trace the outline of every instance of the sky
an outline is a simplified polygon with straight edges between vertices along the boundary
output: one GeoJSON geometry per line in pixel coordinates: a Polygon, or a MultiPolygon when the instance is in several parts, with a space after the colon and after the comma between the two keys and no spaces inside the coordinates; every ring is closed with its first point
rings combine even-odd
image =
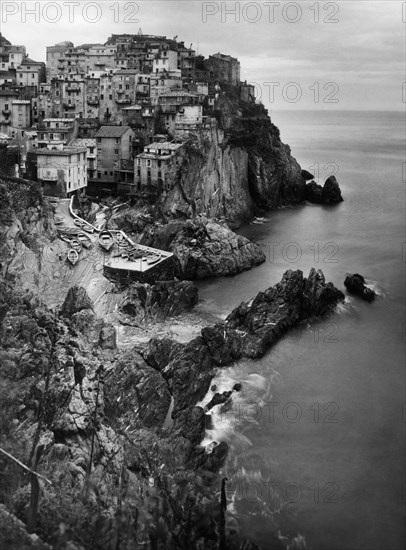
{"type": "Polygon", "coordinates": [[[257,97],[271,110],[387,110],[404,111],[406,98],[405,53],[406,3],[400,0],[283,1],[243,1],[145,0],[141,1],[113,0],[81,0],[28,1],[1,0],[1,32],[13,45],[25,44],[29,56],[36,60],[46,60],[46,47],[68,39],[76,46],[85,43],[104,43],[111,34],[127,33],[136,34],[141,27],[143,34],[158,34],[172,38],[176,36],[205,56],[218,52],[229,54],[240,59],[242,79],[255,84],[257,97]]]}

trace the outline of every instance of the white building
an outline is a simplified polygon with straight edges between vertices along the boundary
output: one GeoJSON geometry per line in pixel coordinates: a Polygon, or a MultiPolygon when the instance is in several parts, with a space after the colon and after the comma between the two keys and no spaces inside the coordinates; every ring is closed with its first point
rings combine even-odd
{"type": "Polygon", "coordinates": [[[38,149],[36,153],[37,157],[37,179],[42,185],[44,194],[48,196],[66,198],[78,193],[83,193],[87,185],[87,147],[66,147],[61,150],[38,149]]]}

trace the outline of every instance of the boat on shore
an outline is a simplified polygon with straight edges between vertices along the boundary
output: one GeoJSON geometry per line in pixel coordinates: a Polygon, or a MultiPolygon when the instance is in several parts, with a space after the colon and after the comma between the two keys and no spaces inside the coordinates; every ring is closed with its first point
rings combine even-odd
{"type": "Polygon", "coordinates": [[[84,224],[84,222],[83,221],[76,218],[74,220],[74,225],[76,225],[78,227],[82,228],[84,224]]]}
{"type": "Polygon", "coordinates": [[[95,230],[93,226],[87,224],[83,224],[82,228],[83,230],[84,231],[88,233],[94,233],[95,230]]]}
{"type": "Polygon", "coordinates": [[[70,244],[72,248],[73,249],[77,251],[77,253],[80,253],[82,249],[82,243],[77,239],[71,239],[70,244]]]}
{"type": "Polygon", "coordinates": [[[88,249],[89,248],[92,246],[92,242],[89,236],[83,233],[79,233],[77,236],[78,239],[83,246],[88,249]]]}
{"type": "Polygon", "coordinates": [[[79,254],[78,253],[75,249],[72,248],[68,251],[67,256],[67,260],[73,265],[74,265],[78,262],[79,258],[79,254]]]}
{"type": "Polygon", "coordinates": [[[114,243],[114,239],[112,234],[109,230],[105,230],[100,232],[98,237],[98,241],[101,247],[108,251],[110,250],[114,243]]]}

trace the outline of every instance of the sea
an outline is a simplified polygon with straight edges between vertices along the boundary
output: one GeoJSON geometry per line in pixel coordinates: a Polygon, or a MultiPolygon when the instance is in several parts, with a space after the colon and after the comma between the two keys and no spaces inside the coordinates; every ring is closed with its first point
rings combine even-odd
{"type": "Polygon", "coordinates": [[[337,177],[345,202],[331,207],[304,204],[272,211],[239,230],[241,234],[260,244],[268,259],[263,265],[236,276],[204,281],[199,284],[201,309],[223,318],[242,301],[248,301],[260,291],[278,282],[287,269],[301,269],[306,276],[312,267],[322,270],[326,278],[344,291],[346,273],[361,273],[378,298],[370,304],[350,295],[331,315],[316,322],[305,323],[284,337],[260,360],[245,360],[220,371],[213,382],[219,391],[231,389],[235,382],[243,384],[227,406],[213,409],[213,428],[206,431],[206,442],[225,440],[230,445],[230,452],[226,466],[229,528],[234,528],[264,549],[273,549],[274,535],[291,549],[332,550],[401,550],[405,549],[405,429],[406,425],[405,360],[405,267],[406,263],[405,212],[405,114],[401,112],[368,112],[276,111],[270,113],[272,120],[280,129],[282,141],[291,145],[293,157],[321,183],[332,173],[337,177]]]}

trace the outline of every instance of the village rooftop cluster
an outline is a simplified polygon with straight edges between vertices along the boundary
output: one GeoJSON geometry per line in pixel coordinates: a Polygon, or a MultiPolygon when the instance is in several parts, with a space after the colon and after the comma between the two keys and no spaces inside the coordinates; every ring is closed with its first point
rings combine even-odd
{"type": "Polygon", "coordinates": [[[216,118],[222,94],[232,92],[236,97],[254,102],[254,86],[240,82],[240,62],[235,58],[218,52],[206,58],[182,42],[162,36],[144,35],[140,29],[137,34],[112,35],[105,44],[83,44],[76,47],[69,40],[46,48],[46,64],[29,59],[25,46],[12,44],[0,34],[0,144],[6,151],[6,171],[10,175],[40,182],[47,196],[66,197],[87,192],[93,195],[113,194],[128,195],[168,192],[173,184],[179,164],[179,158],[192,132],[209,131],[216,118]]]}

